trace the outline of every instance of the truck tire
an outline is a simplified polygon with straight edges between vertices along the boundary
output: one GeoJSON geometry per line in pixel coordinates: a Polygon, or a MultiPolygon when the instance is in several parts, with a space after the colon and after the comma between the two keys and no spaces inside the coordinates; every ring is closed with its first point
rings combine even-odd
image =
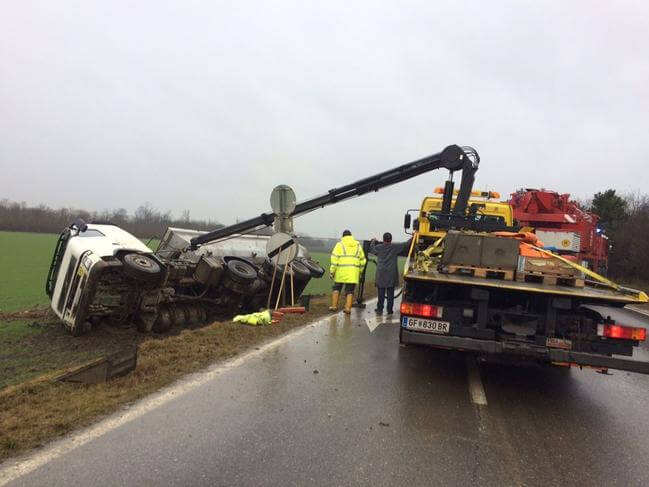
{"type": "Polygon", "coordinates": [[[325,269],[316,262],[310,259],[305,258],[300,260],[301,263],[306,267],[307,267],[310,272],[312,277],[317,278],[321,278],[325,273],[325,269]]]}
{"type": "Polygon", "coordinates": [[[307,281],[311,279],[312,274],[310,269],[305,263],[298,260],[294,260],[290,265],[293,271],[295,279],[301,281],[307,281]]]}
{"type": "Polygon", "coordinates": [[[243,259],[233,258],[226,259],[226,267],[230,278],[234,281],[243,284],[251,284],[257,277],[257,270],[249,263],[243,259]]]}
{"type": "Polygon", "coordinates": [[[123,254],[121,260],[123,264],[124,272],[131,277],[146,282],[156,282],[160,280],[162,274],[162,270],[159,264],[153,259],[145,255],[136,253],[123,254]]]}

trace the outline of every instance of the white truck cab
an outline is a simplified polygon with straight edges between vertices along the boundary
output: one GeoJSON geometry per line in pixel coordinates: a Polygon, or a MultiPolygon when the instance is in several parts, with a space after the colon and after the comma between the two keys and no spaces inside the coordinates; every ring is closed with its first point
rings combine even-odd
{"type": "Polygon", "coordinates": [[[51,308],[57,316],[73,334],[81,334],[87,313],[79,313],[81,302],[87,294],[86,288],[91,285],[106,266],[106,260],[116,259],[117,254],[133,253],[138,254],[151,254],[151,250],[140,240],[124,230],[114,225],[104,224],[86,224],[82,222],[75,222],[61,234],[57,246],[47,279],[46,290],[51,299],[51,308]]]}

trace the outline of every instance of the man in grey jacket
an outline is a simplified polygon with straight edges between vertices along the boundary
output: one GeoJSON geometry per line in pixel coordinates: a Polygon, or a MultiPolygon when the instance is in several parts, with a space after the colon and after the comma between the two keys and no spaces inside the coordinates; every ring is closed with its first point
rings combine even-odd
{"type": "Polygon", "coordinates": [[[383,242],[379,242],[373,238],[370,245],[369,253],[377,256],[377,266],[375,279],[375,283],[378,289],[378,298],[376,312],[383,313],[384,303],[387,297],[387,314],[393,314],[394,290],[399,284],[398,256],[407,254],[411,241],[400,243],[392,243],[392,235],[387,231],[383,236],[383,242]]]}

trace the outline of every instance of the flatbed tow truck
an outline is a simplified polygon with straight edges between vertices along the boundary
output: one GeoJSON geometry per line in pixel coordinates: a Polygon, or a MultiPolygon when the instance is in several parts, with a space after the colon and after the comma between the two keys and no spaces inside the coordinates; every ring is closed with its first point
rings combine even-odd
{"type": "MultiPolygon", "coordinates": [[[[425,197],[413,223],[413,239],[405,269],[401,313],[400,343],[474,352],[484,356],[604,369],[613,368],[649,374],[649,363],[628,358],[645,338],[649,320],[624,309],[625,305],[649,302],[649,298],[641,291],[624,288],[539,247],[519,240],[511,209],[507,204],[471,200],[475,175],[481,159],[473,148],[450,145],[441,152],[353,182],[297,204],[290,216],[297,216],[407,180],[438,168],[450,171],[441,198],[425,197]],[[454,190],[453,174],[459,170],[463,174],[458,192],[454,190]]],[[[74,335],[87,332],[95,322],[106,319],[134,323],[142,331],[163,331],[173,324],[211,320],[213,316],[257,309],[267,301],[273,267],[260,245],[244,241],[250,232],[274,224],[277,214],[265,214],[207,233],[169,228],[157,252],[150,252],[131,235],[115,226],[100,226],[78,222],[66,229],[59,238],[46,284],[54,312],[74,335]]],[[[325,272],[302,251],[297,271],[302,275],[298,297],[311,277],[319,277],[325,272]]],[[[411,217],[408,213],[403,224],[410,229],[411,217]]],[[[362,285],[357,303],[362,304],[362,285]]]]}
{"type": "MultiPolygon", "coordinates": [[[[544,249],[534,235],[518,232],[509,203],[490,201],[491,193],[481,193],[486,200],[470,199],[473,173],[463,178],[461,191],[454,191],[452,180],[447,181],[442,198],[425,197],[413,225],[413,240],[405,267],[399,340],[402,345],[416,344],[445,349],[475,352],[480,358],[513,361],[532,361],[565,366],[591,367],[603,372],[610,368],[649,374],[649,363],[628,358],[646,337],[649,317],[623,306],[649,302],[645,292],[620,286],[578,264],[544,249]]],[[[411,214],[407,212],[404,222],[407,232],[411,225],[411,214]]]]}

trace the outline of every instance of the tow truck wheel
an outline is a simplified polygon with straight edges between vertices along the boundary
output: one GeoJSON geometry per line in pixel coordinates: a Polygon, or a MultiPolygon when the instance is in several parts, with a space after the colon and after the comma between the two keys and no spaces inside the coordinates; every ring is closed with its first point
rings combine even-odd
{"type": "Polygon", "coordinates": [[[159,280],[161,276],[162,270],[159,264],[154,260],[146,255],[134,253],[130,253],[122,256],[121,258],[125,273],[131,277],[140,280],[148,282],[155,282],[159,280]]]}

